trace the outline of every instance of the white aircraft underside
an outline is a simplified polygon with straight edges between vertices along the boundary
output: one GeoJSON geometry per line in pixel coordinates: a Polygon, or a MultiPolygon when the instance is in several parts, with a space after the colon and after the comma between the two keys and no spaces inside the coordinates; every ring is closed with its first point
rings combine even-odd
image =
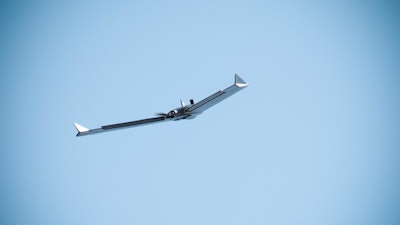
{"type": "Polygon", "coordinates": [[[192,119],[207,109],[213,106],[237,92],[248,86],[246,82],[237,75],[235,75],[235,83],[231,86],[223,90],[221,90],[206,98],[196,103],[190,100],[190,105],[185,105],[181,100],[181,107],[174,109],[167,113],[159,113],[157,117],[116,124],[106,125],[99,128],[93,129],[89,129],[77,123],[73,123],[78,132],[76,136],[81,136],[93,134],[120,129],[133,127],[143,125],[174,120],[174,121],[182,119],[192,119]]]}

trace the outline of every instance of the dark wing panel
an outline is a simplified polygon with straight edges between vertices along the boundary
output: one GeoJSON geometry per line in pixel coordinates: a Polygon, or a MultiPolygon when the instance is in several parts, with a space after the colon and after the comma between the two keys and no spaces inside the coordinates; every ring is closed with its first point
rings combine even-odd
{"type": "Polygon", "coordinates": [[[109,131],[137,126],[150,124],[158,122],[166,121],[166,117],[162,116],[163,117],[158,117],[128,122],[115,124],[107,125],[103,126],[100,128],[92,129],[88,129],[76,123],[74,123],[75,128],[78,130],[78,134],[75,136],[81,136],[99,133],[109,131]]]}
{"type": "Polygon", "coordinates": [[[101,128],[105,130],[114,129],[124,128],[141,125],[163,121],[167,118],[164,117],[157,117],[153,118],[145,119],[134,121],[128,122],[115,124],[102,126],[101,128]]]}
{"type": "Polygon", "coordinates": [[[217,92],[210,96],[191,106],[187,109],[187,112],[195,114],[197,113],[201,113],[205,110],[215,105],[223,100],[227,98],[244,88],[248,86],[248,84],[241,79],[238,75],[235,75],[235,84],[223,90],[217,92]]]}

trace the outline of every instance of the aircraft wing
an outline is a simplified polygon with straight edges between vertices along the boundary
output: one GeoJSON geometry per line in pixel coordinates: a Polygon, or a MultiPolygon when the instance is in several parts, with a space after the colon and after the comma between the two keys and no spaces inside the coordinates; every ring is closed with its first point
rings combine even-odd
{"type": "Polygon", "coordinates": [[[102,126],[99,128],[93,129],[89,129],[77,123],[73,123],[78,132],[76,136],[82,136],[86,135],[95,134],[103,132],[111,131],[119,129],[127,128],[155,123],[160,122],[166,121],[168,119],[164,116],[159,116],[161,117],[157,117],[145,119],[134,121],[122,123],[108,125],[102,126]]]}
{"type": "Polygon", "coordinates": [[[221,90],[206,98],[192,105],[186,110],[188,113],[197,114],[201,113],[207,109],[215,105],[225,99],[229,97],[239,91],[248,86],[248,84],[241,78],[237,75],[235,75],[235,83],[231,86],[223,90],[221,90]]]}

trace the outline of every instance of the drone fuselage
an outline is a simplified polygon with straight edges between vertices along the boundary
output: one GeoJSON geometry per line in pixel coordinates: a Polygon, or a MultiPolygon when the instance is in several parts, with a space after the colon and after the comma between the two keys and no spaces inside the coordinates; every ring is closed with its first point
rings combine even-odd
{"type": "Polygon", "coordinates": [[[193,119],[199,114],[195,114],[188,111],[186,110],[191,107],[189,106],[184,106],[172,110],[167,114],[168,118],[175,121],[183,119],[193,119]]]}

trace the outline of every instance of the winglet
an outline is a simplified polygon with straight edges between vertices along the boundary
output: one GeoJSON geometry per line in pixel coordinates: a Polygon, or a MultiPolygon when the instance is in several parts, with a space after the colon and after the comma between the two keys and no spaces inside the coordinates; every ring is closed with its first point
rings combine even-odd
{"type": "Polygon", "coordinates": [[[237,85],[239,87],[245,87],[249,85],[241,78],[236,74],[235,75],[235,85],[237,85]]]}
{"type": "Polygon", "coordinates": [[[88,132],[89,130],[89,129],[77,123],[74,123],[74,127],[76,128],[78,132],[77,136],[81,134],[79,133],[88,132]]]}

